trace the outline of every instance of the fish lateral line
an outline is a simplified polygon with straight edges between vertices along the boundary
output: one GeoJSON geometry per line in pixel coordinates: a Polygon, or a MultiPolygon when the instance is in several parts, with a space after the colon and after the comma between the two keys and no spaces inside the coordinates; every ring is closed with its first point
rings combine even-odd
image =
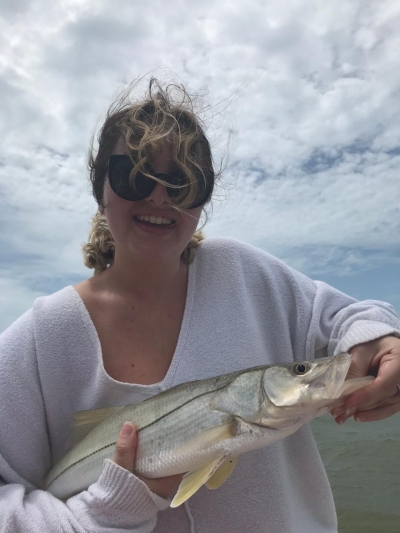
{"type": "MultiPolygon", "coordinates": [[[[156,423],[172,414],[178,410],[182,407],[187,405],[196,400],[208,394],[212,394],[220,391],[226,388],[231,382],[231,381],[227,384],[225,384],[218,388],[212,391],[207,391],[196,396],[183,403],[177,407],[171,410],[162,416],[156,419],[150,423],[141,427],[137,429],[138,434],[143,430],[150,427],[156,423]]],[[[112,446],[116,446],[116,439],[115,441],[102,447],[97,449],[91,453],[86,455],[78,460],[74,462],[63,470],[52,480],[51,484],[63,474],[78,464],[90,457],[112,446]]],[[[167,389],[166,393],[172,389],[167,389]]]]}
{"type": "Polygon", "coordinates": [[[88,454],[72,463],[63,470],[58,474],[53,479],[49,485],[47,487],[51,486],[54,482],[56,480],[63,474],[69,470],[83,461],[99,452],[116,445],[116,441],[114,442],[106,445],[98,449],[93,452],[88,454]]]}
{"type": "MultiPolygon", "coordinates": [[[[150,427],[156,423],[174,413],[183,407],[195,401],[200,398],[210,394],[210,395],[221,391],[225,389],[240,375],[251,372],[260,370],[273,365],[260,365],[262,366],[253,367],[244,371],[237,371],[232,374],[232,378],[229,382],[225,383],[218,387],[212,390],[210,390],[200,393],[196,396],[184,402],[178,406],[172,409],[161,416],[155,419],[151,422],[145,425],[138,427],[136,426],[138,433],[141,431],[150,427]]],[[[182,387],[188,383],[194,383],[201,382],[201,380],[196,380],[196,381],[184,383],[170,389],[168,389],[162,393],[151,398],[137,405],[137,406],[142,405],[147,401],[150,401],[157,396],[159,397],[163,394],[169,393],[175,389],[175,388],[182,387]]],[[[131,420],[132,424],[135,425],[135,421],[131,420]]],[[[226,375],[223,375],[219,377],[226,377],[226,375]]],[[[209,378],[210,380],[216,378],[209,378]]]]}
{"type": "MultiPolygon", "coordinates": [[[[169,416],[177,411],[183,407],[190,404],[191,402],[195,401],[204,396],[218,392],[225,389],[231,382],[222,386],[211,391],[207,391],[202,393],[195,397],[190,399],[169,411],[146,425],[144,425],[137,429],[138,433],[143,430],[150,427],[161,420],[169,416]]],[[[135,425],[134,421],[131,421],[133,425],[135,425]]],[[[142,405],[141,403],[137,405],[142,405]]]]}

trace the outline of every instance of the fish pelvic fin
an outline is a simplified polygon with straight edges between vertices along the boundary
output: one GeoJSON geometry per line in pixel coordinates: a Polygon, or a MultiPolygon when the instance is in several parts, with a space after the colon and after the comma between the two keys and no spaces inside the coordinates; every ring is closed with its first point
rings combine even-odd
{"type": "Polygon", "coordinates": [[[239,456],[235,457],[227,457],[225,460],[208,480],[205,485],[211,490],[214,490],[220,487],[232,473],[236,466],[239,459],[239,456]]]}
{"type": "Polygon", "coordinates": [[[176,494],[170,505],[171,508],[176,508],[186,501],[202,487],[213,475],[226,459],[227,455],[218,458],[209,464],[195,471],[188,472],[183,478],[176,494]]]}
{"type": "Polygon", "coordinates": [[[107,418],[112,415],[117,411],[124,407],[108,407],[99,409],[87,410],[75,413],[74,417],[72,433],[67,442],[65,448],[67,449],[71,449],[81,441],[97,426],[107,418]]]}

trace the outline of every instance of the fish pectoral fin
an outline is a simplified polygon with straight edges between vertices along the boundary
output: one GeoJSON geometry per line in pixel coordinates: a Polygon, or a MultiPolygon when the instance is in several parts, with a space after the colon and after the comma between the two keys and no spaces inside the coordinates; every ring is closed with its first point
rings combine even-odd
{"type": "Polygon", "coordinates": [[[204,450],[218,443],[236,436],[236,429],[237,425],[235,421],[230,422],[230,423],[217,426],[208,430],[202,432],[186,441],[173,452],[178,455],[181,455],[185,453],[193,453],[194,450],[204,450]]]}
{"type": "Polygon", "coordinates": [[[183,478],[176,494],[169,507],[174,508],[179,506],[187,500],[201,488],[207,482],[226,459],[226,455],[216,459],[211,463],[202,468],[192,472],[188,472],[183,478]]]}
{"type": "Polygon", "coordinates": [[[232,473],[236,466],[239,459],[239,456],[233,458],[229,457],[223,462],[209,479],[206,483],[206,485],[209,489],[214,490],[220,487],[232,473]]]}
{"type": "Polygon", "coordinates": [[[88,410],[75,413],[74,417],[72,433],[67,442],[65,448],[70,449],[80,442],[86,435],[104,420],[123,407],[108,407],[106,408],[88,410]]]}

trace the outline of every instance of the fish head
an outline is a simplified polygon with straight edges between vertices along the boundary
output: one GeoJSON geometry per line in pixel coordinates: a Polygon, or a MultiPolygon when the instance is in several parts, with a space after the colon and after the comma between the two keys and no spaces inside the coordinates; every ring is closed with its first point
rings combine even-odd
{"type": "Polygon", "coordinates": [[[321,407],[340,397],[343,385],[350,366],[352,357],[347,353],[341,353],[336,356],[318,359],[313,361],[295,362],[287,364],[272,365],[265,370],[262,382],[264,395],[277,407],[284,407],[301,406],[303,410],[311,410],[317,406],[321,407]]]}

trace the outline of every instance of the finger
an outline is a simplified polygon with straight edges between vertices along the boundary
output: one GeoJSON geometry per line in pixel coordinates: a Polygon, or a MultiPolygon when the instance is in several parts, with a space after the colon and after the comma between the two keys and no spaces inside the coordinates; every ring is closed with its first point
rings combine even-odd
{"type": "Polygon", "coordinates": [[[395,402],[400,398],[397,385],[388,385],[386,379],[376,378],[375,382],[360,389],[348,398],[346,400],[344,404],[336,407],[331,410],[331,414],[335,418],[345,414],[347,416],[343,418],[343,422],[348,418],[354,415],[357,410],[365,410],[375,408],[387,403],[391,403],[395,402]]]}
{"type": "MultiPolygon", "coordinates": [[[[349,352],[352,354],[352,360],[346,377],[346,381],[352,379],[368,376],[369,366],[373,355],[365,353],[366,349],[366,345],[361,344],[352,348],[349,352]]],[[[363,402],[367,391],[367,398],[369,392],[373,396],[374,390],[370,391],[369,390],[373,384],[370,384],[356,391],[346,399],[344,405],[335,409],[336,412],[344,411],[351,409],[363,402]]]]}
{"type": "Polygon", "coordinates": [[[396,402],[389,405],[387,405],[370,410],[366,411],[359,411],[354,417],[356,421],[361,422],[370,422],[375,421],[382,420],[391,416],[396,413],[400,412],[400,402],[396,402]]]}
{"type": "Polygon", "coordinates": [[[345,413],[355,412],[354,409],[358,410],[359,409],[371,406],[396,394],[397,390],[395,385],[392,386],[388,385],[387,379],[383,378],[378,375],[374,382],[354,392],[345,402],[342,408],[345,413]]]}
{"type": "MultiPolygon", "coordinates": [[[[381,399],[375,402],[374,404],[363,407],[358,408],[352,408],[345,412],[344,412],[342,408],[336,409],[331,411],[331,413],[335,419],[338,424],[342,424],[349,418],[362,412],[364,413],[376,410],[380,408],[393,406],[394,405],[400,404],[400,396],[397,394],[387,398],[381,399]]],[[[397,412],[396,410],[393,412],[397,412]]]]}
{"type": "Polygon", "coordinates": [[[367,399],[373,398],[373,401],[376,405],[377,398],[375,389],[365,391],[365,389],[369,389],[374,383],[364,386],[363,388],[358,390],[349,396],[348,398],[344,399],[342,404],[332,408],[330,412],[335,419],[345,414],[342,421],[343,422],[352,415],[359,409],[359,406],[366,407],[366,403],[367,401],[369,406],[372,402],[367,399]]]}
{"type": "Polygon", "coordinates": [[[383,407],[387,405],[390,405],[395,404],[400,402],[400,397],[398,394],[376,401],[374,404],[363,407],[363,406],[359,408],[359,411],[365,411],[374,409],[379,407],[383,407]]]}
{"type": "Polygon", "coordinates": [[[136,450],[137,440],[137,434],[136,429],[131,422],[125,422],[121,429],[117,441],[113,461],[130,472],[132,472],[134,467],[136,450]]]}
{"type": "Polygon", "coordinates": [[[334,409],[330,411],[333,417],[336,418],[343,414],[344,414],[345,410],[343,407],[343,406],[334,409]]]}

